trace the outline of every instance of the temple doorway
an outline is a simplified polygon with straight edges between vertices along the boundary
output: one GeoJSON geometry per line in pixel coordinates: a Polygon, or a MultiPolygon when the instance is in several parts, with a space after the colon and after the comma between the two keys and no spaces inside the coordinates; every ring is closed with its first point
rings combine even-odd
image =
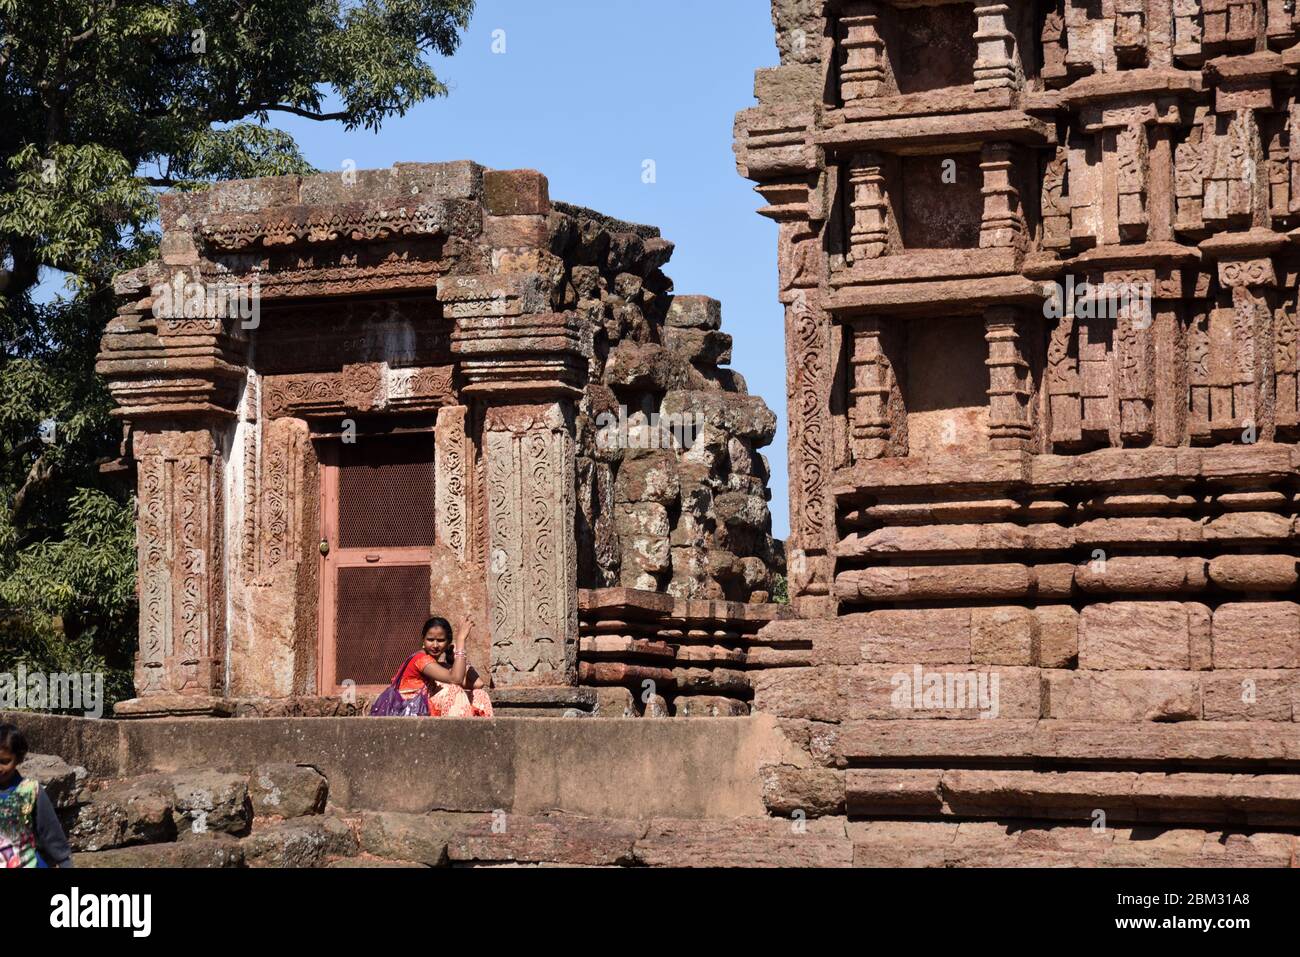
{"type": "Polygon", "coordinates": [[[435,438],[432,430],[394,434],[349,436],[321,441],[322,552],[320,618],[321,659],[319,672],[322,693],[333,694],[350,685],[362,691],[383,687],[418,644],[420,628],[430,613],[431,551],[436,535],[435,496],[435,438]]]}

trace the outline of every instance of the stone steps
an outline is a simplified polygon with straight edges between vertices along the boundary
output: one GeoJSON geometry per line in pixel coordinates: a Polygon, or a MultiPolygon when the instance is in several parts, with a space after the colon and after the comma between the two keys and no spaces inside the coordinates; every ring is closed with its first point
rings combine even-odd
{"type": "Polygon", "coordinates": [[[639,822],[557,815],[429,814],[378,813],[348,818],[286,823],[257,828],[244,840],[213,836],[78,855],[76,863],[84,867],[409,867],[413,866],[748,867],[946,867],[1045,866],[1296,867],[1300,838],[1290,832],[1245,834],[1191,827],[1105,827],[1008,821],[849,821],[841,817],[806,821],[755,817],[721,821],[662,819],[639,822]]]}
{"type": "Polygon", "coordinates": [[[849,816],[915,816],[932,817],[1053,819],[1089,823],[1100,813],[1110,822],[1218,825],[1232,824],[1259,827],[1300,827],[1300,774],[1261,774],[1175,773],[1116,771],[945,770],[921,768],[849,769],[845,775],[846,804],[849,816]]]}

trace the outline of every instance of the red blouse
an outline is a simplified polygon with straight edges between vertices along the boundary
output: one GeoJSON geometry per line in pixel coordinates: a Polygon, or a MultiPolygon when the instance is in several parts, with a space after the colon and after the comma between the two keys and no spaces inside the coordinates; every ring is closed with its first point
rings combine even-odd
{"type": "Polygon", "coordinates": [[[421,673],[423,668],[430,663],[437,663],[436,659],[424,652],[420,652],[408,661],[401,674],[398,683],[398,693],[408,693],[418,691],[426,686],[426,679],[421,673]]]}

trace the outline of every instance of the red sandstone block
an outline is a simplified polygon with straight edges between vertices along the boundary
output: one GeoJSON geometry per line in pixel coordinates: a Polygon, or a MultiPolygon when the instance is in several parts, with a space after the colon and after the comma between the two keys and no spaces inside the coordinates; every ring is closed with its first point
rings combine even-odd
{"type": "Polygon", "coordinates": [[[1046,670],[1042,672],[1045,688],[1044,716],[1052,719],[1131,722],[1144,721],[1195,720],[1202,716],[1200,672],[1184,671],[1159,672],[1147,671],[1092,671],[1046,670]]]}
{"type": "Polygon", "coordinates": [[[937,813],[944,803],[940,791],[940,782],[943,772],[938,769],[911,769],[873,768],[869,769],[851,769],[845,772],[845,793],[847,814],[879,814],[885,811],[900,811],[937,813]]]}
{"type": "Polygon", "coordinates": [[[909,609],[905,610],[883,610],[847,617],[840,621],[847,623],[851,617],[860,644],[862,661],[877,663],[965,664],[971,662],[970,611],[966,609],[909,609]]]}
{"type": "Polygon", "coordinates": [[[1208,621],[1209,609],[1198,603],[1162,602],[1115,602],[1090,605],[1082,611],[1079,640],[1079,667],[1089,669],[1125,670],[1142,669],[1166,669],[1189,670],[1192,662],[1192,633],[1204,630],[1204,622],[1208,621]]]}
{"type": "Polygon", "coordinates": [[[1300,605],[1293,602],[1246,602],[1220,605],[1213,617],[1213,661],[1215,669],[1246,668],[1300,668],[1300,605]]]}
{"type": "Polygon", "coordinates": [[[853,848],[846,836],[842,819],[785,820],[764,818],[743,818],[730,821],[655,820],[651,822],[645,837],[636,842],[634,853],[638,863],[648,866],[693,867],[846,867],[852,863],[853,848]]]}
{"type": "Polygon", "coordinates": [[[1203,718],[1208,721],[1292,721],[1294,716],[1294,703],[1300,691],[1300,670],[1256,670],[1252,671],[1214,671],[1202,675],[1203,701],[1203,718]]]}
{"type": "Polygon", "coordinates": [[[780,717],[833,722],[842,720],[847,716],[850,691],[850,669],[843,667],[818,667],[776,669],[752,674],[754,712],[774,714],[780,717]]]}
{"type": "Polygon", "coordinates": [[[1084,593],[1127,593],[1150,594],[1192,592],[1202,591],[1207,586],[1206,565],[1205,559],[1161,556],[1117,556],[1106,560],[1081,563],[1075,570],[1074,581],[1084,593]]]}
{"type": "Polygon", "coordinates": [[[648,826],[644,823],[562,815],[546,816],[500,815],[495,818],[489,817],[473,827],[451,837],[448,843],[448,857],[454,861],[552,862],[590,866],[626,864],[633,860],[633,844],[645,835],[648,826]]]}
{"type": "Polygon", "coordinates": [[[1298,580],[1295,557],[1286,555],[1221,555],[1209,561],[1209,577],[1216,585],[1226,590],[1244,592],[1288,591],[1295,588],[1298,580]]]}
{"type": "Polygon", "coordinates": [[[1044,720],[949,721],[927,722],[867,720],[842,723],[831,747],[847,759],[969,760],[1031,758],[1055,758],[1090,762],[1108,760],[1147,761],[1179,760],[1216,762],[1300,760],[1300,723],[1194,722],[1124,722],[1044,720]]]}
{"type": "MultiPolygon", "coordinates": [[[[546,247],[549,237],[549,232],[546,216],[521,216],[489,216],[484,220],[483,240],[484,244],[499,249],[526,247],[546,247]]],[[[526,263],[503,271],[515,272],[538,271],[538,263],[526,263]]]]}
{"type": "Polygon", "coordinates": [[[539,172],[531,170],[516,170],[512,171],[488,171],[484,173],[485,205],[489,213],[496,216],[543,215],[550,212],[549,188],[547,178],[539,172]]]}
{"type": "Polygon", "coordinates": [[[847,715],[850,720],[869,719],[940,719],[979,720],[1037,718],[1041,712],[1041,687],[1038,668],[1006,666],[861,665],[854,669],[849,684],[847,715]]]}
{"type": "Polygon", "coordinates": [[[1001,606],[989,608],[976,608],[971,610],[971,645],[972,661],[978,664],[1028,666],[1037,663],[1039,651],[1039,622],[1032,609],[1019,606],[1001,606]]]}
{"type": "Polygon", "coordinates": [[[1069,605],[1047,605],[1034,609],[1039,634],[1038,663],[1044,668],[1064,668],[1070,666],[1078,654],[1079,613],[1069,605]]]}

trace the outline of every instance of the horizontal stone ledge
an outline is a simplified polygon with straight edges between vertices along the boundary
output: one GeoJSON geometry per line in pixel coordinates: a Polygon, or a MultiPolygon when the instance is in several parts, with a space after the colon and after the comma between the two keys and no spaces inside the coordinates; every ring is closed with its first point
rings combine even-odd
{"type": "Polygon", "coordinates": [[[863,461],[832,473],[832,492],[838,497],[868,494],[874,498],[932,488],[1040,491],[1047,494],[1065,489],[1130,488],[1146,493],[1183,491],[1189,483],[1204,479],[1211,482],[1256,479],[1268,481],[1290,479],[1300,462],[1300,445],[1261,442],[1250,445],[1202,448],[1103,449],[1074,456],[1015,452],[997,452],[980,455],[931,455],[888,457],[863,461]]]}
{"type": "MultiPolygon", "coordinates": [[[[1041,289],[1037,283],[1018,275],[1005,276],[905,282],[876,285],[847,285],[837,290],[829,297],[826,306],[833,313],[852,315],[875,314],[888,311],[893,319],[906,319],[909,314],[920,318],[939,312],[947,316],[977,314],[990,306],[1013,305],[1040,307],[1043,300],[1041,289]]],[[[852,271],[837,278],[851,283],[856,275],[852,271]]]]}
{"type": "Polygon", "coordinates": [[[845,775],[846,807],[850,815],[892,814],[991,817],[1047,817],[1091,823],[1095,810],[1104,812],[1108,820],[1130,822],[1243,823],[1285,826],[1300,823],[1300,774],[1236,774],[1193,772],[1173,773],[1122,771],[945,770],[941,769],[849,769],[845,775]]]}
{"type": "Polygon", "coordinates": [[[853,847],[853,864],[860,867],[1009,867],[1013,866],[1128,867],[1292,867],[1300,850],[1300,837],[1293,834],[1264,832],[1245,834],[1198,828],[1107,827],[1103,832],[1092,827],[1001,819],[997,821],[887,821],[849,822],[845,828],[853,847]]]}
{"type": "Polygon", "coordinates": [[[1073,595],[1075,565],[1064,563],[1029,565],[1014,563],[896,566],[881,566],[843,571],[835,577],[834,594],[844,600],[895,601],[918,601],[941,600],[967,601],[992,600],[1068,599],[1073,595]]]}
{"type": "Polygon", "coordinates": [[[748,631],[768,622],[796,617],[791,606],[774,603],[750,603],[699,599],[678,599],[666,594],[647,590],[615,587],[598,589],[578,589],[580,615],[585,619],[603,618],[616,619],[631,617],[633,612],[641,612],[640,616],[654,619],[673,618],[693,623],[701,621],[729,623],[748,631]]]}
{"type": "Polygon", "coordinates": [[[954,722],[918,722],[883,720],[846,721],[839,726],[835,750],[848,760],[1001,761],[1048,759],[1089,764],[1181,761],[1203,765],[1266,765],[1289,766],[1300,762],[1300,724],[1232,722],[1135,723],[997,719],[954,722]]]}
{"type": "Polygon", "coordinates": [[[825,120],[835,125],[814,134],[814,143],[832,150],[880,149],[897,151],[926,150],[937,147],[977,146],[992,139],[1034,145],[1053,145],[1056,141],[1055,126],[1018,110],[1000,110],[960,114],[873,120],[847,120],[843,111],[833,110],[826,113],[825,120]]]}

